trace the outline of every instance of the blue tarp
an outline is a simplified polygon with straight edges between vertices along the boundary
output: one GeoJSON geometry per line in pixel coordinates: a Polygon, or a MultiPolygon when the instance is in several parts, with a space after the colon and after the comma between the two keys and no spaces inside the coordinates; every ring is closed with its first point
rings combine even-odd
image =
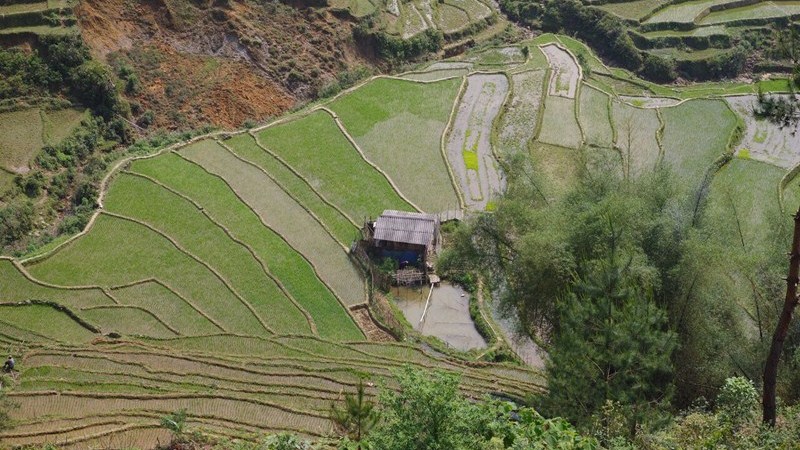
{"type": "Polygon", "coordinates": [[[382,250],[381,255],[382,259],[385,258],[391,258],[397,261],[401,268],[407,265],[418,265],[420,261],[420,256],[417,252],[411,251],[387,250],[382,250]]]}

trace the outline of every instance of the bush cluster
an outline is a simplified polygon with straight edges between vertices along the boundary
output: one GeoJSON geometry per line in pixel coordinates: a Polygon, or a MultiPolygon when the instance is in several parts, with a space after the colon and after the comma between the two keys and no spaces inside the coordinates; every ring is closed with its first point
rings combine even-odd
{"type": "Polygon", "coordinates": [[[32,52],[26,52],[19,49],[8,49],[0,50],[0,100],[25,96],[69,95],[105,118],[109,118],[124,111],[124,107],[120,104],[112,76],[108,68],[92,59],[88,49],[79,36],[69,35],[65,36],[41,36],[38,47],[32,52]]]}

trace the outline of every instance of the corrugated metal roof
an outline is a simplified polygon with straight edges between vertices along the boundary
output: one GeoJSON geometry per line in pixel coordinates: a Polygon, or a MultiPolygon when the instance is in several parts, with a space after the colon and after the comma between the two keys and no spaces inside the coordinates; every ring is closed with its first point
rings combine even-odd
{"type": "Polygon", "coordinates": [[[429,246],[433,244],[437,220],[436,216],[428,214],[406,212],[391,210],[386,210],[375,222],[375,226],[374,239],[378,240],[404,243],[418,245],[429,246]]]}

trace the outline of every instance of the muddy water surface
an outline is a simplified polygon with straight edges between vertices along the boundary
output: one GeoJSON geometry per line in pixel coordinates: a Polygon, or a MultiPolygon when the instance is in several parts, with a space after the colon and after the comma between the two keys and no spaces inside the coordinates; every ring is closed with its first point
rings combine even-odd
{"type": "Polygon", "coordinates": [[[460,288],[443,282],[440,286],[434,288],[425,318],[421,320],[430,288],[429,286],[417,288],[393,287],[391,291],[397,301],[398,306],[414,329],[425,335],[434,336],[442,340],[455,349],[465,351],[476,348],[486,348],[486,342],[478,332],[469,314],[469,294],[460,288]]]}

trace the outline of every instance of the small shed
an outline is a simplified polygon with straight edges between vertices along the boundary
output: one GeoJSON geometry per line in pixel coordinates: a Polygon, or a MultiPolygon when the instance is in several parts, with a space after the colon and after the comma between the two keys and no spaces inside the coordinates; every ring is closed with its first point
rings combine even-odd
{"type": "Polygon", "coordinates": [[[436,215],[392,210],[385,210],[374,222],[369,225],[373,249],[379,250],[382,257],[390,257],[395,259],[402,265],[420,265],[424,267],[428,257],[437,251],[441,240],[439,219],[436,215]]]}

